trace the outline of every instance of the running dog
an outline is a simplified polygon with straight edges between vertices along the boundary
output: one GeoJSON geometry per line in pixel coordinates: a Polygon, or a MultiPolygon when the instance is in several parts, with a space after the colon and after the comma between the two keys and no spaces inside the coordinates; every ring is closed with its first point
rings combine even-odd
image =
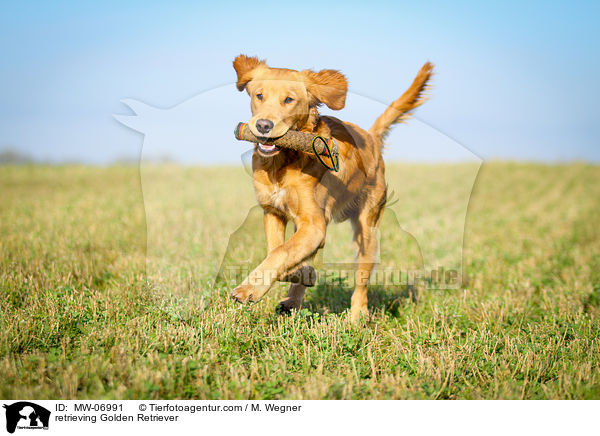
{"type": "Polygon", "coordinates": [[[237,76],[237,90],[246,90],[250,97],[252,116],[247,124],[255,136],[265,139],[265,144],[256,144],[252,159],[253,181],[257,200],[264,210],[264,225],[267,243],[267,256],[230,295],[240,302],[257,302],[278,280],[291,282],[287,297],[279,303],[278,310],[285,312],[300,308],[307,287],[315,284],[315,273],[310,263],[318,249],[324,246],[328,222],[351,220],[357,252],[354,292],[351,299],[351,320],[355,321],[367,313],[367,284],[377,258],[376,231],[386,203],[387,190],[382,149],[383,141],[392,126],[406,119],[412,111],[424,102],[424,91],[433,72],[433,64],[425,63],[409,88],[402,96],[391,104],[367,131],[355,125],[330,116],[321,116],[317,110],[322,103],[334,110],[344,109],[347,91],[347,79],[337,70],[303,71],[268,67],[264,60],[240,54],[233,63],[237,76]],[[339,171],[331,171],[311,154],[277,147],[266,140],[283,136],[289,129],[315,134],[334,139],[338,146],[339,156],[339,171]],[[295,224],[296,232],[286,242],[285,230],[288,220],[295,224]]]}

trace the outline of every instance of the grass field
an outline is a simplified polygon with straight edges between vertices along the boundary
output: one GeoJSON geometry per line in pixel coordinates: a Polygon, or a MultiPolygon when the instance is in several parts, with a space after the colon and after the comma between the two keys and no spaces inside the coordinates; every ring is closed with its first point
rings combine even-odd
{"type": "MultiPolygon", "coordinates": [[[[292,317],[278,317],[273,309],[285,290],[281,284],[256,306],[239,306],[229,300],[227,287],[210,289],[230,238],[255,203],[249,176],[240,168],[191,168],[159,166],[146,169],[145,177],[154,182],[143,192],[149,208],[148,243],[139,169],[134,167],[32,166],[0,166],[0,332],[0,398],[84,398],[311,399],[600,399],[600,349],[598,344],[600,305],[600,167],[582,164],[554,166],[508,163],[485,163],[479,174],[467,215],[463,262],[466,279],[461,290],[421,291],[417,303],[381,289],[371,293],[371,319],[354,326],[348,322],[349,290],[322,288],[308,290],[303,311],[292,317]]],[[[389,165],[387,174],[399,200],[391,209],[399,221],[428,219],[424,213],[403,200],[424,197],[451,208],[445,188],[459,182],[468,165],[389,165]]],[[[327,250],[335,256],[352,249],[346,226],[333,227],[327,250]]],[[[411,244],[399,241],[386,245],[388,255],[411,258],[411,244]]],[[[262,235],[246,243],[249,254],[264,250],[262,235]]],[[[433,238],[434,249],[444,250],[444,238],[433,238]]]]}

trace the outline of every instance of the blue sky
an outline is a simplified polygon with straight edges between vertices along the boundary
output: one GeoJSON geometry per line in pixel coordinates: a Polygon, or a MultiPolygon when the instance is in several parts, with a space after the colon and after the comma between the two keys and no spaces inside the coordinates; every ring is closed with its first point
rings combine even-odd
{"type": "MultiPolygon", "coordinates": [[[[429,60],[437,64],[431,100],[418,111],[415,126],[399,126],[391,142],[398,151],[392,158],[450,160],[442,151],[419,157],[408,152],[412,144],[432,140],[431,128],[455,140],[485,159],[504,159],[549,161],[577,160],[600,161],[600,128],[598,107],[600,68],[598,19],[600,10],[599,2],[508,2],[497,6],[489,2],[345,2],[326,4],[322,2],[213,2],[209,5],[181,2],[3,2],[0,17],[0,149],[16,149],[40,159],[100,163],[138,155],[143,136],[119,124],[111,115],[131,113],[119,100],[130,97],[160,108],[169,108],[236,80],[231,62],[239,52],[261,56],[272,65],[301,69],[337,68],[347,75],[350,86],[349,110],[339,116],[367,128],[378,115],[379,108],[397,98],[410,83],[420,65],[429,60]],[[377,104],[360,104],[364,97],[377,104]]],[[[232,89],[218,94],[224,108],[232,107],[231,129],[206,131],[201,140],[218,145],[194,158],[197,163],[238,162],[243,148],[232,142],[231,131],[248,106],[247,97],[232,89]]],[[[198,104],[198,118],[209,116],[211,111],[198,104]]]]}

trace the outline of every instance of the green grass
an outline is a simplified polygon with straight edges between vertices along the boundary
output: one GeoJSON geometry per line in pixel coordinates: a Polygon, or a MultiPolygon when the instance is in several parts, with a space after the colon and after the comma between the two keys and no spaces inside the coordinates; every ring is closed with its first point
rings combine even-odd
{"type": "MultiPolygon", "coordinates": [[[[459,290],[421,291],[417,302],[385,289],[375,288],[370,292],[372,319],[354,326],[348,322],[349,290],[320,287],[308,291],[303,312],[291,317],[277,317],[273,309],[286,290],[279,284],[261,303],[241,307],[228,299],[228,287],[211,288],[231,234],[240,226],[255,203],[250,177],[240,168],[145,167],[143,176],[148,218],[147,224],[138,169],[129,167],[37,166],[0,166],[1,201],[0,206],[0,397],[7,398],[372,399],[435,399],[600,398],[600,353],[598,345],[600,300],[600,167],[581,164],[554,166],[490,162],[482,167],[468,210],[464,252],[465,285],[459,290]]],[[[399,223],[426,221],[428,210],[418,208],[422,198],[449,210],[455,203],[447,188],[459,183],[471,169],[468,165],[389,165],[387,173],[399,201],[390,208],[399,223]]],[[[419,262],[412,239],[402,232],[391,232],[384,224],[385,253],[392,261],[419,262]]],[[[353,257],[347,225],[331,227],[326,254],[341,259],[353,257]]],[[[264,237],[256,223],[249,221],[242,254],[255,260],[264,250],[264,237]]],[[[444,232],[457,224],[443,219],[427,243],[442,256],[447,250],[444,232]]]]}

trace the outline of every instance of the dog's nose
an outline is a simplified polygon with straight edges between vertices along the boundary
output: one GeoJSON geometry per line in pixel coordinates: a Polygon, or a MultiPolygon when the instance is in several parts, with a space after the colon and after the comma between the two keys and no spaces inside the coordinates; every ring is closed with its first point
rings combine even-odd
{"type": "Polygon", "coordinates": [[[274,125],[275,124],[271,121],[266,119],[258,119],[256,123],[256,127],[259,132],[265,134],[271,131],[274,125]]]}

